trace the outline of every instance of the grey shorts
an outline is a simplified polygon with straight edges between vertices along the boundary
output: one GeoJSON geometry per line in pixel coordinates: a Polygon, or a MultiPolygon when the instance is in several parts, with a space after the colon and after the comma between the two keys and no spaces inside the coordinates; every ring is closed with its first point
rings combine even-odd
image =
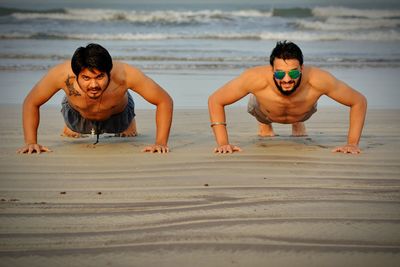
{"type": "MultiPolygon", "coordinates": [[[[254,95],[250,95],[250,96],[247,108],[248,113],[249,113],[255,117],[259,122],[266,124],[271,124],[273,121],[265,114],[260,110],[258,101],[254,95]]],[[[303,122],[309,119],[317,110],[317,103],[314,104],[314,105],[305,115],[299,122],[303,122]]]]}
{"type": "Polygon", "coordinates": [[[128,102],[124,110],[120,113],[112,115],[111,117],[105,120],[101,121],[96,121],[87,119],[82,117],[80,113],[71,107],[66,96],[64,98],[62,102],[62,107],[61,112],[64,118],[64,120],[68,128],[76,132],[84,134],[90,134],[93,128],[96,133],[120,133],[127,129],[135,116],[134,109],[134,102],[132,97],[128,92],[128,102]]]}

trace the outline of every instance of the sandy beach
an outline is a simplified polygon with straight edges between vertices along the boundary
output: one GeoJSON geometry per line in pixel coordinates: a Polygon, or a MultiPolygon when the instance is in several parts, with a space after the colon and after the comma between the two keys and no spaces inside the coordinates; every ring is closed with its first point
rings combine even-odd
{"type": "Polygon", "coordinates": [[[208,122],[207,109],[176,109],[169,144],[172,152],[166,155],[140,153],[141,148],[154,141],[154,110],[136,110],[139,136],[133,138],[101,137],[99,144],[93,147],[90,137],[76,140],[60,137],[60,130],[63,124],[58,107],[51,106],[42,108],[39,142],[50,147],[54,152],[38,155],[19,155],[14,152],[23,143],[20,106],[2,104],[0,110],[3,115],[0,124],[0,266],[270,266],[398,266],[400,258],[400,111],[396,109],[371,109],[368,113],[361,143],[363,153],[357,156],[331,153],[332,148],[347,141],[348,109],[323,107],[307,123],[309,137],[292,138],[289,125],[274,125],[279,136],[272,138],[256,137],[256,121],[241,108],[228,109],[227,116],[231,142],[242,146],[243,152],[230,155],[218,155],[211,153],[215,144],[208,122]]]}
{"type": "Polygon", "coordinates": [[[336,267],[400,266],[400,75],[400,1],[386,0],[324,1],[233,0],[229,1],[109,0],[50,1],[2,0],[0,6],[0,215],[0,267],[88,267],[94,266],[183,267],[273,266],[336,267]],[[139,135],[133,138],[121,138],[103,134],[95,147],[95,137],[72,139],[59,136],[64,122],[59,111],[64,92],[58,92],[42,108],[38,143],[48,146],[54,152],[37,155],[20,155],[15,152],[23,143],[21,105],[30,90],[50,68],[70,58],[76,49],[91,43],[99,43],[107,49],[115,60],[120,60],[139,68],[168,92],[174,101],[174,117],[169,143],[171,154],[142,154],[142,148],[155,141],[155,107],[133,92],[139,135]],[[346,143],[349,116],[348,109],[325,96],[318,100],[318,111],[306,124],[308,137],[291,137],[290,125],[275,124],[276,138],[257,137],[257,121],[246,112],[247,98],[242,99],[227,108],[227,120],[231,143],[239,145],[244,152],[227,155],[214,154],[215,140],[209,125],[207,98],[218,88],[250,67],[269,64],[269,56],[277,41],[292,40],[302,48],[305,64],[324,69],[363,94],[368,100],[369,109],[360,145],[363,153],[359,155],[331,153],[332,148],[346,143]]]}

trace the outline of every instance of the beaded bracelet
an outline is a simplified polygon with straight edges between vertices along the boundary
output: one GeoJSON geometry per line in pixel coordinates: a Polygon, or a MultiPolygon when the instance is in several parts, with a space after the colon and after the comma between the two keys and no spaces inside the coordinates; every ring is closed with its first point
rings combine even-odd
{"type": "Polygon", "coordinates": [[[214,122],[212,123],[211,123],[210,127],[214,127],[216,125],[222,125],[226,126],[227,125],[226,122],[214,122]]]}

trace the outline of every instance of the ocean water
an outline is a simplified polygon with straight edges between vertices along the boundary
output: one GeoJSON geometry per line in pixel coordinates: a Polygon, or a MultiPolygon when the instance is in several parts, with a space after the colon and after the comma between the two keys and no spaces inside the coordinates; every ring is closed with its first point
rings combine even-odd
{"type": "MultiPolygon", "coordinates": [[[[177,108],[185,107],[205,108],[208,95],[248,67],[269,63],[268,56],[278,40],[293,40],[302,48],[306,63],[327,69],[366,95],[371,106],[379,106],[400,108],[398,101],[400,94],[398,89],[400,62],[400,1],[325,1],[321,0],[299,1],[252,0],[248,1],[122,1],[80,1],[72,0],[48,1],[0,0],[0,78],[2,82],[0,89],[0,103],[22,103],[24,97],[31,88],[50,67],[64,60],[69,59],[76,48],[92,42],[100,43],[109,50],[114,59],[125,61],[140,68],[166,89],[173,97],[177,108]]],[[[138,107],[148,108],[148,104],[135,96],[138,107]]],[[[63,96],[59,94],[48,102],[55,105],[63,96]]],[[[335,104],[327,99],[321,99],[322,106],[335,104]]],[[[237,105],[246,105],[243,99],[237,105]]]]}

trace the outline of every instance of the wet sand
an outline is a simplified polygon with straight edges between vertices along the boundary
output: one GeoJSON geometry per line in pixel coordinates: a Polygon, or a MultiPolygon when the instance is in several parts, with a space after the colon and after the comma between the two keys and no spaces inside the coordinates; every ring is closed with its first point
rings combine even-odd
{"type": "Polygon", "coordinates": [[[289,126],[276,124],[275,129],[279,136],[272,138],[261,138],[256,135],[257,123],[243,108],[228,109],[227,116],[231,142],[240,145],[244,152],[229,155],[219,155],[211,153],[215,143],[209,124],[207,110],[176,110],[169,144],[172,152],[168,154],[150,154],[139,152],[146,145],[153,142],[155,133],[154,110],[136,110],[139,136],[132,138],[117,138],[110,135],[101,136],[99,144],[93,147],[91,138],[75,139],[59,137],[63,123],[57,107],[43,107],[38,142],[50,147],[54,152],[37,155],[19,155],[14,152],[23,142],[20,106],[1,104],[0,110],[3,115],[0,124],[0,266],[267,266],[396,266],[400,261],[400,109],[369,109],[361,143],[362,155],[348,155],[329,152],[334,147],[345,143],[348,124],[348,110],[339,108],[321,108],[306,124],[309,136],[292,138],[289,126]]]}

